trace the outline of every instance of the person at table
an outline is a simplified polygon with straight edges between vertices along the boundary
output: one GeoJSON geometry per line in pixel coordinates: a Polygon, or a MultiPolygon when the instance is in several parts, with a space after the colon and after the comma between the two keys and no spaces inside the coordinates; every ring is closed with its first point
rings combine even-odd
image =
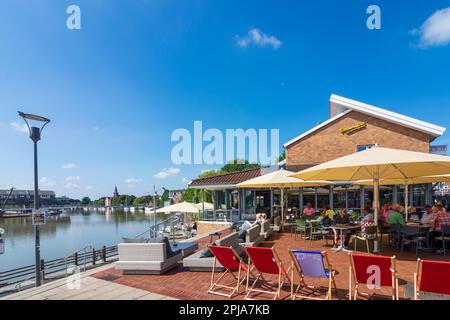
{"type": "Polygon", "coordinates": [[[422,215],[420,222],[422,224],[429,224],[429,223],[433,217],[433,210],[432,206],[427,204],[424,208],[424,212],[422,215]]]}
{"type": "Polygon", "coordinates": [[[437,211],[433,216],[429,223],[430,225],[430,237],[432,241],[434,248],[438,248],[438,253],[443,253],[442,245],[442,241],[438,240],[439,241],[435,240],[436,237],[440,237],[442,234],[442,226],[450,226],[450,213],[447,213],[441,203],[439,203],[435,206],[437,211]]]}
{"type": "MultiPolygon", "coordinates": [[[[334,217],[334,225],[339,226],[345,226],[350,224],[350,218],[345,208],[341,207],[338,214],[334,217]]],[[[333,229],[334,235],[334,247],[337,247],[339,238],[340,238],[340,231],[335,229],[333,229]]],[[[349,242],[351,237],[351,232],[349,231],[345,231],[344,248],[347,248],[349,242]]]]}
{"type": "Polygon", "coordinates": [[[321,214],[322,220],[322,224],[327,227],[332,225],[334,219],[335,213],[332,209],[331,210],[329,205],[325,205],[324,208],[323,212],[321,214]]]}
{"type": "Polygon", "coordinates": [[[405,223],[405,219],[401,212],[402,210],[402,208],[400,204],[394,204],[392,207],[392,209],[389,214],[388,219],[387,221],[389,225],[397,224],[404,225],[405,223]]]}
{"type": "Polygon", "coordinates": [[[313,218],[316,214],[316,210],[312,207],[312,203],[310,202],[308,202],[306,208],[304,208],[303,213],[304,217],[307,218],[313,218]]]}
{"type": "Polygon", "coordinates": [[[389,214],[391,210],[392,206],[390,203],[385,203],[381,208],[381,216],[384,221],[387,222],[389,214]]]}
{"type": "Polygon", "coordinates": [[[374,217],[369,206],[366,206],[363,210],[363,217],[362,221],[374,221],[374,217]]]}

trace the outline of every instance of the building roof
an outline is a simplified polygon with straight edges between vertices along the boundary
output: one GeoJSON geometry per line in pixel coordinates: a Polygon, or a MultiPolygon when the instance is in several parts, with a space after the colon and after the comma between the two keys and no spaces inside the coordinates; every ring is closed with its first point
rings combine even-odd
{"type": "MultiPolygon", "coordinates": [[[[33,196],[34,194],[34,190],[18,190],[14,189],[11,195],[12,196],[17,196],[21,195],[26,196],[33,196]]],[[[55,192],[54,191],[40,190],[39,189],[39,193],[40,195],[55,196],[55,192]]],[[[0,190],[0,195],[8,195],[10,192],[10,190],[0,190]]]]}
{"type": "Polygon", "coordinates": [[[233,186],[237,184],[254,178],[263,175],[265,172],[266,167],[257,168],[251,169],[235,172],[222,174],[215,176],[204,178],[196,179],[192,181],[189,185],[189,187],[198,189],[200,188],[221,188],[233,186]]]}
{"type": "Polygon", "coordinates": [[[330,97],[330,119],[322,123],[308,131],[286,143],[283,147],[287,147],[308,135],[333,122],[351,112],[356,111],[365,114],[393,123],[419,131],[428,134],[432,140],[443,135],[446,130],[446,128],[439,126],[413,118],[378,107],[354,100],[332,94],[330,97]]]}

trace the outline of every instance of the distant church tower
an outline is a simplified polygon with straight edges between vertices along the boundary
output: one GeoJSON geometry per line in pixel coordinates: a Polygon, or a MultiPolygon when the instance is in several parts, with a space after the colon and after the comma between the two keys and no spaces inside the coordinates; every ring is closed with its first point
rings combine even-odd
{"type": "Polygon", "coordinates": [[[117,188],[117,186],[115,186],[114,193],[113,192],[113,197],[118,197],[119,195],[117,188]]]}

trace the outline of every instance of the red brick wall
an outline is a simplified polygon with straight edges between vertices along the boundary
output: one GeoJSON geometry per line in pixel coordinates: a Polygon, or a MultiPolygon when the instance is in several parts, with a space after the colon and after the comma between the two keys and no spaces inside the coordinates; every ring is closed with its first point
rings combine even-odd
{"type": "Polygon", "coordinates": [[[292,144],[286,150],[287,166],[288,170],[298,171],[311,166],[357,152],[357,145],[378,144],[384,147],[414,151],[423,152],[429,152],[430,137],[427,134],[382,120],[377,118],[353,111],[345,116],[292,144]],[[367,127],[350,135],[342,134],[339,129],[353,127],[360,122],[366,122],[367,127]]]}

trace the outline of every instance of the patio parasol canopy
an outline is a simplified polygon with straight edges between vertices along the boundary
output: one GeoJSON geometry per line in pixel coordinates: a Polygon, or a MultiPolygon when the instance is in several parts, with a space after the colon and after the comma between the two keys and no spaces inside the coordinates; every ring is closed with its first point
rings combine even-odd
{"type": "MultiPolygon", "coordinates": [[[[443,182],[450,182],[450,174],[445,175],[439,175],[419,177],[415,177],[407,179],[380,179],[380,185],[408,185],[423,184],[443,182]]],[[[354,185],[373,186],[373,180],[359,180],[352,183],[354,185]]]]}
{"type": "Polygon", "coordinates": [[[284,188],[307,187],[315,187],[329,185],[334,184],[329,181],[305,181],[301,179],[290,177],[295,173],[287,170],[279,170],[274,172],[258,177],[245,181],[236,185],[236,188],[249,188],[253,189],[258,188],[281,188],[281,218],[284,222],[284,188]]]}
{"type": "Polygon", "coordinates": [[[450,174],[450,157],[446,156],[379,147],[369,149],[336,159],[304,170],[293,175],[294,177],[306,180],[315,180],[319,179],[334,180],[343,180],[350,181],[372,179],[407,179],[426,176],[450,174]]]}
{"type": "Polygon", "coordinates": [[[324,186],[333,184],[333,182],[327,181],[319,181],[321,180],[313,181],[307,181],[300,179],[291,177],[295,173],[287,170],[279,170],[274,172],[258,177],[245,181],[236,185],[237,188],[284,188],[307,187],[313,187],[324,186]]]}
{"type": "Polygon", "coordinates": [[[158,213],[169,213],[173,212],[188,213],[198,213],[201,208],[201,204],[195,204],[187,202],[182,202],[176,204],[164,207],[157,210],[155,211],[158,213]]]}
{"type": "Polygon", "coordinates": [[[374,192],[374,201],[373,205],[375,222],[378,223],[379,200],[379,192],[380,180],[387,179],[402,179],[406,180],[411,178],[435,175],[443,175],[450,174],[450,157],[425,153],[378,147],[369,149],[336,159],[304,170],[293,175],[295,177],[307,180],[321,179],[336,180],[346,180],[350,181],[359,180],[373,180],[374,192]]]}

